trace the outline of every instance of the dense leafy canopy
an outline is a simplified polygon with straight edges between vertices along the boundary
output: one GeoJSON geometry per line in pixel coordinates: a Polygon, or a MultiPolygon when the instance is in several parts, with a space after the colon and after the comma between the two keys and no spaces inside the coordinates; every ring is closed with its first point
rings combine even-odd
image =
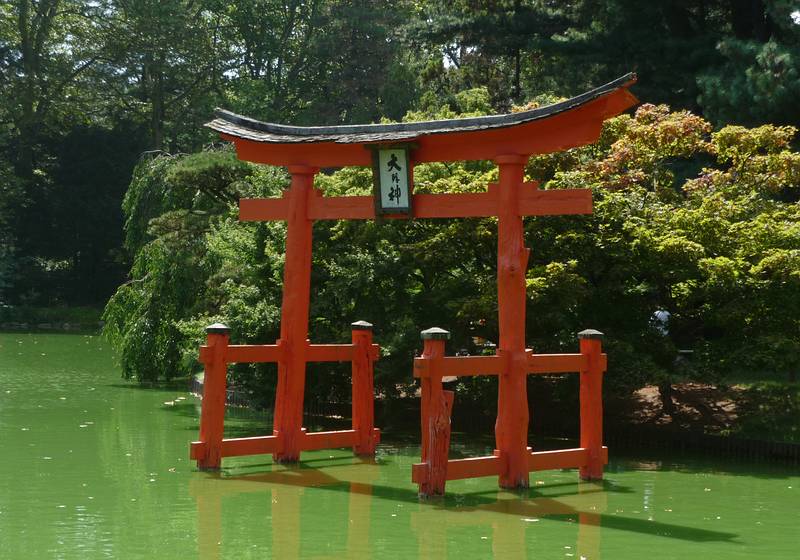
{"type": "MultiPolygon", "coordinates": [[[[537,350],[574,348],[574,332],[589,325],[608,332],[618,389],[685,376],[724,377],[731,368],[758,368],[777,375],[798,370],[798,157],[793,148],[800,85],[800,13],[790,0],[675,0],[646,4],[633,0],[435,0],[383,2],[372,0],[199,0],[16,0],[0,4],[0,305],[101,304],[124,281],[106,309],[107,331],[122,350],[125,374],[143,379],[168,378],[191,371],[201,326],[214,318],[230,321],[239,340],[264,341],[277,336],[283,244],[282,224],[239,224],[234,217],[237,196],[276,194],[287,182],[283,172],[239,163],[203,125],[217,104],[265,120],[301,124],[328,124],[477,115],[552,102],[634,70],[640,74],[635,93],[651,105],[608,123],[597,145],[532,159],[527,173],[548,188],[589,187],[596,191],[594,217],[528,219],[527,239],[534,252],[528,276],[530,342],[537,350]],[[668,337],[651,320],[656,309],[670,312],[668,337]],[[692,349],[691,372],[675,353],[692,349]]],[[[495,340],[495,229],[492,220],[394,223],[323,223],[316,225],[312,336],[319,341],[343,341],[351,319],[373,320],[388,355],[381,365],[378,384],[387,395],[401,390],[419,329],[439,323],[455,332],[454,346],[476,352],[472,337],[495,340]]],[[[415,175],[421,192],[480,191],[497,173],[489,163],[423,165],[415,175]]],[[[368,192],[368,171],[345,169],[318,177],[318,187],[338,195],[368,192]]],[[[325,375],[311,377],[312,390],[341,396],[342,386],[325,375]]],[[[267,367],[243,374],[238,377],[260,387],[273,377],[267,367]]],[[[477,400],[493,386],[472,381],[460,389],[477,400]]]]}
{"type": "MultiPolygon", "coordinates": [[[[782,376],[800,368],[800,209],[795,201],[800,155],[789,148],[795,129],[768,125],[752,129],[732,125],[713,133],[709,122],[687,112],[671,112],[664,106],[643,105],[634,115],[609,120],[598,144],[532,159],[527,172],[545,188],[592,188],[596,212],[590,217],[549,217],[526,219],[526,238],[533,251],[528,273],[528,343],[540,351],[575,351],[575,332],[590,326],[608,333],[612,389],[628,390],[653,382],[671,382],[685,378],[719,381],[735,371],[754,369],[782,376]],[[668,326],[653,321],[653,314],[661,309],[670,312],[668,326]],[[688,364],[678,359],[678,350],[690,350],[695,354],[688,364]]],[[[149,380],[192,373],[204,325],[219,320],[231,325],[234,341],[260,343],[278,338],[284,228],[280,223],[238,223],[235,206],[208,195],[210,183],[234,195],[274,195],[288,182],[282,171],[243,164],[223,150],[179,157],[162,156],[140,163],[127,199],[129,240],[138,250],[132,280],[119,290],[106,309],[107,329],[123,350],[125,374],[149,380]],[[155,207],[162,214],[150,220],[155,207]]],[[[453,331],[452,350],[482,351],[476,340],[496,341],[496,228],[493,219],[368,222],[319,222],[315,225],[310,338],[323,343],[348,340],[350,322],[363,318],[373,322],[386,357],[379,363],[376,382],[383,395],[397,395],[410,381],[408,362],[419,345],[418,330],[437,324],[453,331]]],[[[425,164],[414,171],[418,192],[471,192],[483,190],[497,175],[491,163],[425,164]]],[[[319,176],[316,185],[328,195],[368,194],[372,185],[368,169],[349,168],[319,176]]],[[[267,399],[275,383],[269,368],[240,367],[234,379],[267,399]]],[[[345,399],[348,376],[309,375],[310,392],[320,398],[345,399]]],[[[464,397],[483,402],[494,385],[476,378],[458,386],[464,397]]],[[[481,99],[480,91],[463,98],[481,99]]]]}

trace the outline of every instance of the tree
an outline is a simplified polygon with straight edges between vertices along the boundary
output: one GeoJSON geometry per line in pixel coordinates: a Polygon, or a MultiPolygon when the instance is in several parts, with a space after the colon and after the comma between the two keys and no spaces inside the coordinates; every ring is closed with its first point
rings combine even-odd
{"type": "Polygon", "coordinates": [[[72,123],[78,118],[85,98],[80,86],[92,67],[102,57],[102,41],[98,33],[98,21],[103,15],[104,4],[66,0],[45,0],[38,2],[19,0],[0,7],[0,38],[0,50],[4,80],[0,81],[0,89],[4,102],[0,107],[0,117],[12,125],[12,142],[16,145],[15,164],[16,173],[26,181],[31,181],[37,165],[36,149],[45,132],[52,127],[55,113],[72,123]]]}
{"type": "MultiPolygon", "coordinates": [[[[624,393],[650,383],[661,385],[668,411],[672,386],[677,380],[724,381],[737,369],[766,368],[776,380],[797,371],[800,288],[800,209],[791,199],[800,175],[800,155],[791,150],[792,128],[768,126],[751,129],[729,126],[713,134],[710,123],[688,112],[645,104],[633,115],[609,120],[598,144],[532,159],[526,173],[547,188],[593,188],[596,210],[593,215],[526,219],[526,243],[533,248],[528,274],[528,344],[539,352],[574,350],[576,332],[590,326],[607,333],[610,390],[624,393]],[[672,314],[666,332],[652,321],[658,309],[672,314]],[[676,361],[678,349],[695,352],[688,367],[676,361]]],[[[126,355],[136,358],[126,366],[126,373],[154,378],[191,373],[204,324],[220,319],[231,325],[234,340],[261,344],[277,337],[281,295],[284,224],[236,223],[234,207],[189,193],[199,184],[204,192],[259,193],[274,196],[287,180],[279,171],[238,163],[229,155],[205,154],[186,158],[161,158],[141,169],[127,202],[129,244],[137,253],[132,279],[112,299],[106,311],[109,328],[126,355]]],[[[325,222],[315,224],[310,339],[324,343],[345,340],[350,321],[365,318],[376,324],[376,336],[386,353],[376,369],[376,386],[383,395],[399,396],[412,381],[406,368],[419,344],[418,330],[434,324],[447,326],[455,335],[451,347],[481,353],[472,337],[496,342],[496,229],[493,219],[396,221],[380,224],[357,221],[325,222]]],[[[497,178],[495,168],[487,162],[421,164],[414,172],[417,192],[476,192],[497,178]]],[[[369,169],[349,168],[317,177],[317,186],[330,195],[364,195],[372,191],[369,169]]],[[[232,382],[245,385],[267,403],[275,380],[264,367],[244,366],[233,371],[232,382]]],[[[319,398],[346,400],[347,375],[335,376],[309,376],[308,391],[319,398]]],[[[492,405],[493,384],[470,379],[457,387],[460,397],[486,409],[492,405]]],[[[487,109],[489,96],[484,89],[461,94],[459,111],[487,109]]],[[[413,113],[408,118],[453,117],[449,106],[436,113],[413,113]]]]}
{"type": "Polygon", "coordinates": [[[128,117],[135,115],[143,119],[149,132],[149,148],[155,150],[165,149],[171,152],[196,149],[210,138],[201,128],[216,102],[223,94],[225,72],[229,70],[226,48],[228,44],[223,34],[221,16],[210,9],[207,3],[182,0],[114,0],[111,12],[106,16],[111,30],[109,48],[116,73],[105,86],[111,88],[128,117]]]}
{"type": "Polygon", "coordinates": [[[716,47],[724,62],[700,74],[697,79],[700,90],[699,100],[708,116],[718,122],[752,125],[767,122],[779,124],[795,124],[800,122],[800,113],[796,101],[800,93],[800,28],[793,11],[797,8],[793,3],[780,1],[765,5],[761,2],[732,2],[734,21],[734,36],[722,39],[716,47]]]}

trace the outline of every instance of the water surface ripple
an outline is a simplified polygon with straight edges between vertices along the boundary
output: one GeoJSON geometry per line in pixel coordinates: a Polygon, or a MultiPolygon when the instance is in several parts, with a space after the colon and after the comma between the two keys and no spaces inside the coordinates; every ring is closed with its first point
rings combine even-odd
{"type": "MultiPolygon", "coordinates": [[[[410,464],[418,460],[418,447],[382,444],[374,461],[361,461],[345,450],[305,453],[301,464],[293,469],[272,464],[268,456],[225,460],[225,469],[219,474],[199,473],[188,459],[188,444],[197,434],[199,403],[185,392],[140,388],[122,381],[108,344],[96,336],[0,334],[0,438],[5,450],[0,466],[0,559],[189,558],[214,559],[374,558],[541,559],[730,559],[759,558],[792,559],[800,557],[800,477],[788,467],[682,457],[675,460],[612,457],[604,483],[579,483],[574,470],[532,473],[530,490],[518,493],[499,491],[493,478],[450,482],[446,498],[422,503],[410,481],[410,464]]],[[[229,422],[229,433],[251,433],[260,420],[240,415],[229,422]]],[[[453,454],[485,454],[485,446],[455,440],[453,454]]]]}

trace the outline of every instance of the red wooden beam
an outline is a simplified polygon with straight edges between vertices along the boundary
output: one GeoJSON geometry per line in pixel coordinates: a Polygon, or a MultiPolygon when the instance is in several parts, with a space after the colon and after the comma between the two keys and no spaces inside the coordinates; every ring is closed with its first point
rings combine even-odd
{"type": "MultiPolygon", "coordinates": [[[[416,194],[412,196],[413,218],[461,218],[498,216],[498,197],[495,185],[490,185],[488,191],[478,193],[416,194]]],[[[525,183],[519,191],[519,215],[537,215],[592,214],[592,195],[590,189],[538,190],[534,183],[525,183]]],[[[315,190],[309,199],[308,218],[312,220],[375,219],[374,197],[367,196],[323,197],[315,190]]],[[[286,198],[269,198],[265,199],[240,199],[240,221],[252,221],[286,220],[288,216],[288,202],[286,198]]]]}
{"type": "MultiPolygon", "coordinates": [[[[589,459],[589,454],[587,448],[575,448],[569,449],[539,452],[535,452],[531,453],[528,461],[530,471],[570,468],[579,468],[585,466],[589,459]]],[[[607,447],[602,447],[601,456],[604,465],[608,463],[608,451],[607,447]]]]}
{"type": "Polygon", "coordinates": [[[499,356],[469,356],[467,357],[449,357],[443,358],[442,362],[441,371],[443,376],[466,376],[489,375],[497,375],[501,373],[505,366],[505,359],[499,356]]]}
{"type": "MultiPolygon", "coordinates": [[[[466,357],[442,357],[440,362],[441,366],[440,372],[442,376],[466,376],[489,375],[497,375],[502,371],[505,362],[501,357],[495,356],[470,356],[466,357]]],[[[415,358],[413,376],[419,378],[430,376],[429,369],[429,361],[424,358],[415,358]]]]}
{"type": "Polygon", "coordinates": [[[592,191],[587,189],[540,190],[536,189],[524,188],[519,191],[519,213],[524,216],[564,215],[593,214],[592,191]]]}
{"type": "Polygon", "coordinates": [[[344,362],[351,361],[353,356],[354,348],[352,344],[312,344],[307,346],[306,359],[309,362],[344,362]]]}
{"type": "Polygon", "coordinates": [[[259,454],[270,454],[275,452],[279,447],[279,436],[258,436],[260,437],[234,438],[223,440],[222,449],[223,457],[252,455],[259,454]]]}
{"type": "MultiPolygon", "coordinates": [[[[487,456],[481,457],[453,460],[447,461],[447,469],[446,480],[455,480],[488,476],[497,476],[505,470],[505,466],[502,457],[498,456],[487,456]]],[[[419,484],[427,481],[428,472],[427,463],[417,463],[412,465],[412,482],[419,484]]]]}
{"type": "Polygon", "coordinates": [[[586,359],[582,354],[530,354],[528,358],[528,373],[533,374],[541,374],[578,372],[585,367],[586,359]]]}
{"type": "Polygon", "coordinates": [[[447,470],[447,480],[454,480],[495,475],[496,476],[505,471],[505,465],[501,456],[487,456],[485,457],[471,458],[448,461],[447,470]]]}
{"type": "Polygon", "coordinates": [[[309,218],[313,220],[367,219],[375,219],[375,201],[373,196],[344,196],[342,197],[314,197],[310,200],[309,211],[309,218]]]}
{"type": "Polygon", "coordinates": [[[275,198],[251,199],[241,198],[239,205],[239,217],[240,221],[257,221],[280,220],[287,220],[289,209],[289,202],[288,198],[275,198]]]}
{"type": "Polygon", "coordinates": [[[497,198],[494,192],[483,192],[477,193],[427,194],[413,194],[413,214],[415,218],[449,218],[488,217],[497,215],[497,198]]]}
{"type": "MultiPolygon", "coordinates": [[[[454,460],[449,460],[447,464],[447,480],[453,480],[498,475],[506,469],[501,456],[486,456],[482,457],[454,460]]],[[[570,468],[580,468],[588,462],[588,450],[583,448],[568,449],[529,453],[528,466],[530,471],[570,468]]],[[[417,463],[412,465],[412,482],[419,484],[425,481],[428,472],[426,463],[417,463]]],[[[608,447],[602,447],[602,455],[603,465],[608,463],[608,447]]]]}
{"type": "Polygon", "coordinates": [[[253,363],[278,362],[282,356],[282,352],[281,347],[274,345],[232,345],[228,347],[225,357],[227,363],[253,363]]]}
{"type": "MultiPolygon", "coordinates": [[[[278,436],[259,436],[257,437],[237,438],[223,439],[221,447],[221,456],[226,457],[273,453],[278,447],[278,436]]],[[[192,459],[197,459],[204,456],[207,444],[201,441],[196,441],[191,443],[190,448],[190,455],[192,459]]]]}
{"type": "MultiPolygon", "coordinates": [[[[311,433],[304,432],[304,436],[301,438],[300,445],[301,450],[306,451],[313,450],[352,447],[357,443],[357,434],[355,430],[342,430],[338,431],[317,432],[311,433]]],[[[374,428],[374,436],[376,443],[380,440],[380,429],[374,428]]]]}
{"type": "MultiPolygon", "coordinates": [[[[441,359],[441,375],[459,377],[485,375],[498,375],[504,370],[505,364],[504,358],[500,356],[466,356],[464,357],[446,357],[441,359]]],[[[586,357],[581,354],[534,354],[528,349],[528,374],[577,373],[586,367],[586,357]]],[[[429,361],[423,358],[415,358],[414,363],[413,378],[429,377],[429,361]]],[[[607,356],[602,354],[600,360],[604,371],[607,361],[607,356]]]]}

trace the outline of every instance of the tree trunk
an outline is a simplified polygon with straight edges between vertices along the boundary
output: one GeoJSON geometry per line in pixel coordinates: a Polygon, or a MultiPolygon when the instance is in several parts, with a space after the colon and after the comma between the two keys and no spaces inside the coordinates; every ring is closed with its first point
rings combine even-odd
{"type": "Polygon", "coordinates": [[[664,381],[658,385],[660,399],[662,406],[662,413],[672,418],[675,412],[675,405],[673,401],[674,389],[669,381],[664,381]]]}

